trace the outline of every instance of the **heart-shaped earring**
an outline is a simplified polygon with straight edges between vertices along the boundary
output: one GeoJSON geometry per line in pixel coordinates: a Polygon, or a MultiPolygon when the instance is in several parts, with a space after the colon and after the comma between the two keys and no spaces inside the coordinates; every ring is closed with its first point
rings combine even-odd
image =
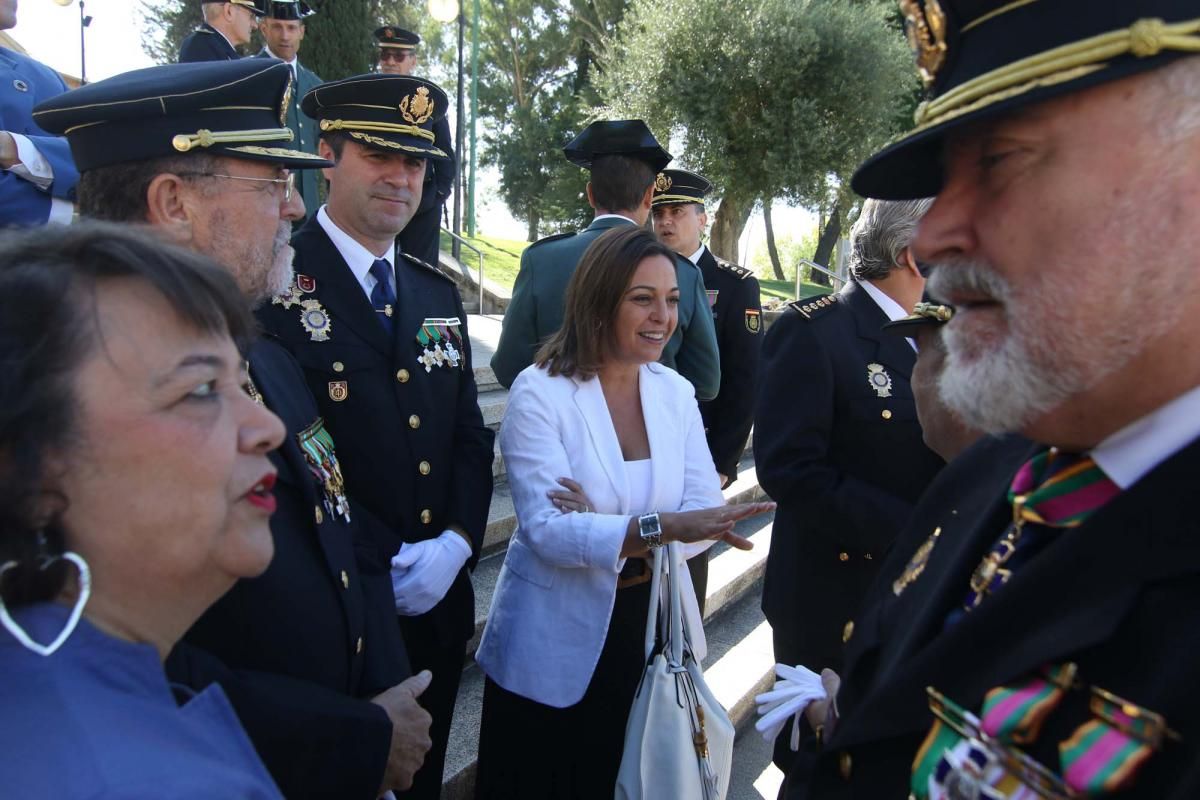
{"type": "MultiPolygon", "coordinates": [[[[27,633],[10,615],[1,595],[0,598],[0,623],[26,648],[44,657],[52,654],[64,644],[76,627],[86,604],[90,597],[91,585],[90,570],[85,560],[75,552],[65,552],[61,555],[43,562],[42,570],[60,558],[75,564],[79,572],[79,592],[66,624],[56,638],[48,645],[43,645],[33,640],[27,633]]],[[[0,582],[8,570],[19,565],[14,561],[7,561],[0,569],[0,582]]]]}

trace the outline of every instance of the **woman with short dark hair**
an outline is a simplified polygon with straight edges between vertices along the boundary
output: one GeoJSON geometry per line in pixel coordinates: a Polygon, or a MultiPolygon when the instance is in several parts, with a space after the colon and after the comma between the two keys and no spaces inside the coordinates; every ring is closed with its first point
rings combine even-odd
{"type": "Polygon", "coordinates": [[[0,235],[0,508],[0,702],[7,723],[0,728],[0,763],[6,797],[281,797],[221,692],[215,685],[178,706],[162,670],[162,659],[198,616],[239,578],[262,573],[274,553],[269,528],[274,472],[266,454],[283,440],[280,420],[245,393],[246,374],[239,348],[253,333],[253,319],[231,278],[207,259],[127,229],[95,223],[0,235]]]}
{"type": "MultiPolygon", "coordinates": [[[[478,798],[612,798],[622,750],[626,720],[644,665],[644,635],[650,590],[649,547],[672,541],[688,543],[691,556],[720,539],[746,550],[752,545],[732,531],[736,521],[774,507],[770,502],[725,506],[691,384],[657,362],[676,325],[678,296],[674,254],[644,229],[624,225],[602,235],[586,251],[567,288],[564,324],[513,383],[499,437],[519,524],[507,551],[476,660],[487,673],[476,788],[478,798]]],[[[684,608],[694,631],[702,630],[687,570],[682,570],[684,608]]],[[[699,661],[705,652],[702,637],[691,644],[699,661]]]]}

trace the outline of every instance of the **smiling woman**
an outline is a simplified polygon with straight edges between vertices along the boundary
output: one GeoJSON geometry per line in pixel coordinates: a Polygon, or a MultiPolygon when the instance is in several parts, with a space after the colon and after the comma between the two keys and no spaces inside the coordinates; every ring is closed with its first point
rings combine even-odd
{"type": "MultiPolygon", "coordinates": [[[[564,324],[513,383],[499,438],[519,523],[505,558],[476,660],[488,676],[484,699],[476,797],[569,798],[613,798],[629,709],[644,665],[644,630],[651,592],[646,557],[664,542],[683,542],[687,558],[722,540],[745,550],[752,545],[732,531],[737,520],[774,508],[770,502],[725,506],[691,383],[657,362],[676,325],[679,293],[672,251],[645,230],[629,224],[605,232],[589,246],[567,286],[564,324]]],[[[697,659],[703,658],[705,648],[697,605],[687,572],[681,571],[683,611],[698,639],[691,643],[697,659]]]]}
{"type": "Polygon", "coordinates": [[[265,454],[282,441],[280,420],[249,397],[240,349],[254,326],[234,281],[206,259],[127,230],[96,223],[0,236],[0,358],[7,376],[0,386],[0,581],[0,703],[11,715],[0,733],[0,768],[6,776],[6,790],[19,797],[136,796],[144,791],[163,796],[280,797],[219,688],[214,686],[177,708],[160,661],[193,621],[238,579],[264,571],[274,551],[267,521],[274,508],[274,471],[265,454]]]}

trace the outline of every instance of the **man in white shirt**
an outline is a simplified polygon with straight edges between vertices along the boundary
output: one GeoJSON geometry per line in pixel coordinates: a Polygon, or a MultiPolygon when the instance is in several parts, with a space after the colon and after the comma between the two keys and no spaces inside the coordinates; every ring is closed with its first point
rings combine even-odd
{"type": "MultiPolygon", "coordinates": [[[[0,46],[0,227],[16,224],[28,225],[55,222],[69,223],[73,217],[75,188],[78,174],[65,139],[49,135],[34,123],[31,113],[36,104],[67,91],[67,87],[57,73],[26,55],[0,46]]],[[[16,26],[17,0],[0,0],[0,31],[16,26]]]]}
{"type": "Polygon", "coordinates": [[[1190,489],[1200,466],[1200,282],[1200,123],[1200,16],[1194,0],[1056,2],[905,1],[902,6],[929,98],[920,106],[914,130],[867,160],[854,175],[853,189],[871,197],[936,196],[913,242],[914,253],[930,270],[930,292],[956,307],[942,334],[948,356],[938,385],[945,403],[968,423],[993,435],[956,457],[922,498],[857,619],[835,703],[813,715],[826,745],[800,762],[789,780],[790,798],[1103,796],[1186,799],[1200,796],[1200,689],[1200,631],[1193,620],[1200,587],[1200,529],[1190,489]]]}
{"type": "MultiPolygon", "coordinates": [[[[840,666],[845,635],[884,556],[918,498],[944,462],[924,444],[910,382],[916,350],[907,339],[884,333],[884,324],[903,317],[920,300],[924,281],[908,246],[929,201],[883,202],[868,200],[851,232],[850,282],[837,294],[794,301],[767,332],[763,345],[762,377],[754,417],[754,451],[758,481],[778,504],[766,567],[762,607],[771,626],[776,660],[785,664],[840,666]]],[[[786,732],[776,750],[775,762],[783,768],[790,760],[786,732]]]]}

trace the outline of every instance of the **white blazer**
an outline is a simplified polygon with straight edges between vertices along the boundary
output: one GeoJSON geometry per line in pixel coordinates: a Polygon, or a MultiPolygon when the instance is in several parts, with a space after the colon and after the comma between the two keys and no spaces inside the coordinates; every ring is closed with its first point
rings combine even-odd
{"type": "MultiPolygon", "coordinates": [[[[724,505],[724,501],[691,384],[669,368],[651,363],[640,368],[639,387],[651,454],[651,508],[629,508],[630,493],[622,452],[599,381],[553,376],[534,365],[522,371],[512,385],[499,437],[519,526],[510,541],[476,659],[488,676],[506,690],[550,706],[563,708],[581,701],[598,661],[614,603],[617,577],[625,559],[619,558],[630,517],[651,511],[681,511],[724,505]],[[546,492],[563,488],[556,483],[559,476],[577,480],[591,501],[596,513],[562,513],[553,506],[546,492]]],[[[692,646],[700,660],[706,649],[690,578],[684,569],[682,592],[693,631],[700,632],[692,646]]],[[[712,541],[687,547],[685,558],[707,549],[712,541]]]]}

